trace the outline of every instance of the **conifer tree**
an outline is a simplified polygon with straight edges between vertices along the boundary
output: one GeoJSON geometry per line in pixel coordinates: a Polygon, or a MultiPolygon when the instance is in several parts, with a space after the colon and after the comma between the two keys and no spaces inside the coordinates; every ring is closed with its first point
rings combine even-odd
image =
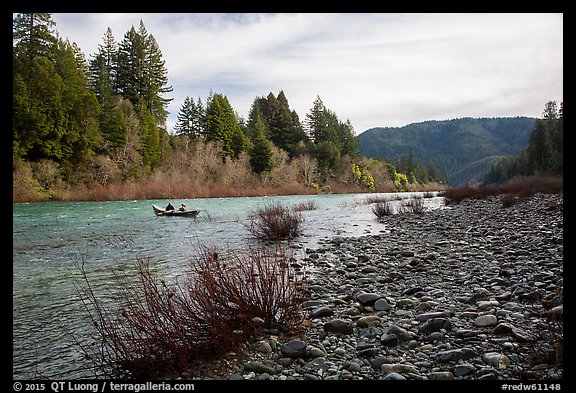
{"type": "Polygon", "coordinates": [[[142,21],[137,32],[133,25],[119,45],[117,73],[117,88],[121,95],[131,101],[135,107],[139,108],[144,104],[155,116],[159,124],[164,124],[168,113],[166,108],[171,99],[165,98],[161,95],[172,91],[172,87],[167,85],[167,72],[161,52],[154,37],[148,34],[142,21]]]}
{"type": "Polygon", "coordinates": [[[203,134],[203,120],[204,114],[201,100],[199,97],[197,104],[187,96],[177,116],[177,122],[174,128],[176,132],[176,135],[186,135],[191,139],[195,139],[203,134]]]}
{"type": "Polygon", "coordinates": [[[320,97],[317,96],[309,113],[306,114],[306,129],[310,138],[313,142],[317,144],[328,139],[326,137],[327,125],[325,110],[325,107],[320,97]]]}
{"type": "Polygon", "coordinates": [[[109,26],[103,38],[103,43],[98,45],[98,51],[90,62],[90,73],[89,80],[92,88],[101,102],[110,101],[112,96],[116,93],[117,67],[118,46],[109,26]]]}
{"type": "Polygon", "coordinates": [[[220,142],[222,146],[220,154],[224,160],[227,157],[238,157],[241,152],[245,150],[247,141],[237,121],[233,110],[226,96],[217,93],[212,95],[206,105],[206,124],[205,135],[208,140],[213,141],[220,142]]]}
{"type": "Polygon", "coordinates": [[[250,163],[253,171],[258,174],[263,172],[270,171],[274,168],[273,153],[271,143],[264,135],[265,127],[263,121],[259,118],[256,123],[256,126],[258,130],[253,142],[253,146],[250,150],[250,163]]]}
{"type": "Polygon", "coordinates": [[[19,13],[13,21],[13,50],[17,57],[24,57],[30,61],[40,56],[51,58],[51,50],[56,41],[52,28],[56,25],[52,18],[50,13],[19,13]]]}

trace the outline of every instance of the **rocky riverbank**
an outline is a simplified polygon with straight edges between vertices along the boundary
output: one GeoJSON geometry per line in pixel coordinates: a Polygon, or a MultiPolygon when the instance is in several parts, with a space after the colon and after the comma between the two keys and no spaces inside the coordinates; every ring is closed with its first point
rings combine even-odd
{"type": "Polygon", "coordinates": [[[383,217],[386,228],[381,234],[357,238],[334,237],[323,242],[317,249],[307,250],[305,259],[312,270],[310,281],[310,299],[301,305],[309,323],[304,334],[298,337],[285,337],[272,329],[248,347],[246,356],[231,370],[228,379],[286,380],[470,380],[562,379],[563,318],[563,195],[538,194],[505,208],[497,196],[484,200],[472,200],[421,214],[403,214],[383,217]]]}

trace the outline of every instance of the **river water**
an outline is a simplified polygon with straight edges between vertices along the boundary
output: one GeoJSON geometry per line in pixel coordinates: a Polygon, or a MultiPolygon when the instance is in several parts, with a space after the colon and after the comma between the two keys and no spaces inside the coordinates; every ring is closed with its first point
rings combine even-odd
{"type": "MultiPolygon", "coordinates": [[[[254,241],[246,226],[250,224],[250,213],[267,205],[276,204],[291,207],[303,202],[313,202],[315,209],[303,211],[303,234],[293,243],[301,253],[317,247],[319,240],[340,236],[360,236],[387,232],[387,228],[377,220],[367,199],[381,196],[400,204],[402,200],[422,193],[397,193],[393,194],[341,194],[305,196],[195,199],[191,200],[167,200],[88,202],[50,202],[13,204],[13,379],[49,378],[54,379],[90,378],[95,376],[75,340],[86,342],[95,339],[88,314],[82,305],[77,289],[82,264],[93,286],[105,294],[117,290],[114,271],[132,271],[137,258],[146,258],[163,277],[176,277],[184,272],[200,246],[215,246],[221,249],[242,249],[254,241]],[[166,206],[169,202],[178,207],[183,202],[191,209],[202,209],[198,218],[170,217],[155,217],[151,204],[166,206]]],[[[426,207],[431,209],[443,206],[443,197],[423,198],[426,207]]]]}

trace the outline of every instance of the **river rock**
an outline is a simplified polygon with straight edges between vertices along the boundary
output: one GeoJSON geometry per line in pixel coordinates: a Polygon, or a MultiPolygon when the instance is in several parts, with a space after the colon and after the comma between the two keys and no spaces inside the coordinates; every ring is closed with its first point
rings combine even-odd
{"type": "Polygon", "coordinates": [[[254,345],[254,349],[259,352],[264,353],[268,353],[272,352],[272,348],[269,342],[265,340],[260,340],[254,345]]]}
{"type": "Polygon", "coordinates": [[[335,313],[334,312],[330,307],[323,306],[325,307],[321,307],[314,309],[311,313],[310,311],[309,318],[312,319],[319,318],[331,316],[335,313]]]}
{"type": "MultiPolygon", "coordinates": [[[[443,312],[437,311],[439,312],[429,312],[416,315],[415,319],[420,322],[424,322],[433,318],[443,318],[452,316],[452,313],[448,311],[441,311],[443,312]]],[[[425,304],[427,303],[423,303],[421,304],[425,304]]],[[[418,308],[417,306],[416,311],[418,308]]]]}
{"type": "Polygon", "coordinates": [[[253,361],[249,362],[244,365],[244,369],[247,371],[252,371],[256,373],[261,373],[276,374],[276,370],[272,366],[262,363],[264,362],[258,361],[253,361]]]}
{"type": "Polygon", "coordinates": [[[393,325],[386,329],[385,328],[385,333],[394,335],[398,338],[399,342],[409,341],[413,338],[414,334],[403,328],[396,325],[393,325]]]}
{"type": "Polygon", "coordinates": [[[388,302],[385,298],[380,298],[375,301],[374,306],[373,306],[375,310],[380,311],[389,311],[391,308],[390,304],[388,302]]]}
{"type": "Polygon", "coordinates": [[[334,333],[348,335],[353,334],[353,326],[349,322],[339,319],[335,319],[328,322],[323,325],[324,332],[329,333],[334,333]]]}
{"type": "Polygon", "coordinates": [[[476,369],[476,367],[470,363],[459,363],[454,366],[453,371],[454,376],[458,377],[462,376],[467,375],[474,372],[476,369]]]}
{"type": "Polygon", "coordinates": [[[373,306],[376,301],[382,297],[381,295],[374,293],[361,293],[356,296],[356,300],[361,304],[364,306],[373,306]]]}
{"type": "Polygon", "coordinates": [[[488,315],[484,315],[480,316],[475,319],[474,324],[479,327],[495,326],[498,322],[496,316],[489,314],[488,315]]]}
{"type": "Polygon", "coordinates": [[[433,332],[437,332],[443,329],[447,330],[447,331],[451,330],[451,323],[449,319],[445,318],[433,318],[428,320],[422,325],[420,327],[418,331],[424,334],[429,334],[433,332]]]}
{"type": "Polygon", "coordinates": [[[493,332],[493,334],[498,335],[507,335],[511,333],[512,333],[513,328],[510,324],[506,323],[499,323],[498,325],[494,327],[493,332]]]}
{"type": "Polygon", "coordinates": [[[499,369],[504,369],[510,366],[510,359],[506,355],[496,352],[489,352],[482,355],[482,360],[487,364],[499,369]]]}
{"type": "Polygon", "coordinates": [[[305,261],[312,265],[307,287],[310,298],[301,306],[308,319],[303,341],[309,343],[296,359],[279,352],[285,342],[291,339],[279,334],[265,341],[278,340],[278,348],[268,353],[258,352],[254,347],[241,362],[259,361],[268,366],[276,363],[277,374],[245,370],[240,364],[231,371],[237,376],[255,374],[251,378],[287,379],[358,380],[406,379],[518,380],[522,378],[561,379],[564,371],[553,363],[555,345],[562,332],[555,328],[563,313],[561,292],[558,288],[563,284],[563,220],[561,211],[541,209],[548,202],[559,197],[544,195],[532,198],[521,198],[513,207],[503,208],[497,198],[464,201],[441,211],[427,211],[425,215],[397,214],[379,219],[386,227],[379,236],[345,237],[337,246],[328,239],[320,240],[316,250],[317,258],[305,261]],[[525,363],[534,355],[534,345],[521,345],[535,339],[542,364],[525,363]],[[403,257],[398,250],[413,250],[414,255],[403,257]],[[360,262],[359,255],[370,256],[369,262],[360,262]],[[410,264],[411,258],[419,258],[419,263],[410,264]],[[542,301],[531,301],[539,295],[542,301]],[[323,308],[330,310],[314,313],[323,308]]]}
{"type": "Polygon", "coordinates": [[[370,316],[366,316],[359,318],[356,322],[357,326],[362,327],[366,327],[370,324],[374,322],[379,322],[383,319],[375,315],[368,315],[370,316]]]}
{"type": "Polygon", "coordinates": [[[457,349],[453,349],[439,352],[438,354],[434,356],[436,360],[442,363],[451,362],[455,362],[461,360],[467,360],[478,356],[478,354],[475,350],[467,348],[459,348],[457,349]]]}
{"type": "Polygon", "coordinates": [[[291,358],[297,358],[306,357],[307,353],[306,348],[307,347],[306,343],[300,340],[294,339],[284,343],[281,347],[281,353],[285,356],[291,358]]]}
{"type": "Polygon", "coordinates": [[[380,339],[381,344],[386,347],[392,347],[396,346],[399,342],[399,341],[398,337],[394,334],[383,334],[380,339]]]}
{"type": "Polygon", "coordinates": [[[429,380],[454,380],[455,378],[453,373],[449,371],[438,371],[434,372],[431,372],[428,377],[429,380]]]}

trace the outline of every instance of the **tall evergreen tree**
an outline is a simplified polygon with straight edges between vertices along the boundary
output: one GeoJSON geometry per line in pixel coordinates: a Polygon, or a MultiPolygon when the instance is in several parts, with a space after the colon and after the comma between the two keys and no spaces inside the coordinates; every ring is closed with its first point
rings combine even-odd
{"type": "Polygon", "coordinates": [[[99,118],[101,132],[106,142],[100,148],[105,152],[109,153],[125,140],[124,132],[124,128],[119,120],[117,106],[122,98],[117,94],[118,56],[118,45],[112,33],[112,29],[109,26],[104,34],[103,42],[98,45],[98,51],[90,62],[90,74],[89,78],[90,84],[102,107],[102,111],[99,118]]]}
{"type": "Polygon", "coordinates": [[[64,124],[65,131],[62,142],[69,145],[73,155],[69,159],[72,166],[80,162],[93,154],[100,142],[97,117],[100,112],[100,106],[95,95],[89,88],[87,64],[83,54],[75,43],[59,40],[53,51],[55,68],[63,83],[61,94],[62,106],[64,113],[64,124]]]}
{"type": "Polygon", "coordinates": [[[339,122],[338,129],[338,136],[340,140],[341,144],[341,151],[342,155],[346,155],[355,156],[358,154],[358,143],[356,138],[354,129],[349,119],[345,123],[339,122]]]}
{"type": "Polygon", "coordinates": [[[489,183],[499,183],[504,182],[516,176],[521,175],[528,176],[536,174],[563,176],[563,103],[558,110],[557,102],[551,101],[546,103],[542,118],[536,120],[534,127],[530,135],[528,145],[518,156],[508,156],[504,157],[491,167],[489,171],[484,178],[484,182],[489,183]]]}
{"type": "Polygon", "coordinates": [[[161,52],[153,36],[148,34],[142,21],[137,32],[133,25],[119,45],[117,75],[117,89],[123,97],[129,99],[138,109],[144,104],[155,116],[159,124],[164,124],[168,113],[166,108],[171,99],[165,98],[161,95],[172,91],[172,87],[167,85],[167,72],[161,52]]]}
{"type": "Polygon", "coordinates": [[[149,173],[161,164],[160,130],[156,122],[154,114],[146,108],[145,104],[142,105],[140,116],[141,121],[140,123],[141,131],[142,149],[141,153],[144,167],[148,173],[149,173]]]}
{"type": "Polygon", "coordinates": [[[26,58],[30,61],[40,56],[51,57],[51,50],[56,41],[52,28],[56,25],[52,18],[50,13],[21,13],[16,16],[13,21],[13,48],[14,52],[18,57],[22,56],[26,58]]]}
{"type": "Polygon", "coordinates": [[[309,113],[306,114],[306,118],[305,122],[307,131],[310,138],[313,142],[317,144],[328,139],[326,138],[327,124],[325,112],[325,107],[320,97],[317,96],[309,113]]]}
{"type": "Polygon", "coordinates": [[[226,96],[216,93],[209,100],[206,105],[206,124],[205,135],[208,140],[213,141],[220,142],[222,146],[220,153],[224,160],[227,157],[238,157],[241,152],[246,148],[247,141],[237,121],[233,110],[226,96]]]}
{"type": "Polygon", "coordinates": [[[98,142],[98,131],[95,119],[99,110],[99,106],[94,96],[88,89],[86,60],[76,44],[61,40],[52,35],[51,28],[55,26],[50,14],[19,14],[13,22],[13,145],[15,154],[29,160],[51,159],[61,163],[74,165],[91,155],[98,142]]]}
{"type": "Polygon", "coordinates": [[[254,138],[252,147],[250,150],[250,163],[253,171],[259,174],[265,172],[270,171],[274,168],[273,153],[271,143],[265,136],[266,129],[262,118],[258,115],[255,125],[256,138],[254,138]]]}
{"type": "Polygon", "coordinates": [[[263,112],[263,101],[266,100],[262,97],[256,97],[253,102],[250,109],[248,116],[247,127],[247,135],[251,140],[255,139],[258,135],[259,127],[261,130],[260,130],[267,139],[269,138],[269,134],[263,112]],[[257,124],[259,121],[261,124],[257,124]],[[263,131],[261,128],[264,127],[263,131]]]}
{"type": "Polygon", "coordinates": [[[203,134],[203,120],[204,114],[201,100],[199,97],[197,104],[187,96],[177,116],[177,122],[174,128],[176,132],[176,135],[186,135],[191,139],[195,139],[203,134]]]}
{"type": "Polygon", "coordinates": [[[90,63],[90,75],[89,77],[90,83],[100,102],[110,101],[112,96],[116,93],[117,67],[118,46],[109,26],[103,38],[103,43],[98,45],[98,51],[94,56],[90,63]]]}

